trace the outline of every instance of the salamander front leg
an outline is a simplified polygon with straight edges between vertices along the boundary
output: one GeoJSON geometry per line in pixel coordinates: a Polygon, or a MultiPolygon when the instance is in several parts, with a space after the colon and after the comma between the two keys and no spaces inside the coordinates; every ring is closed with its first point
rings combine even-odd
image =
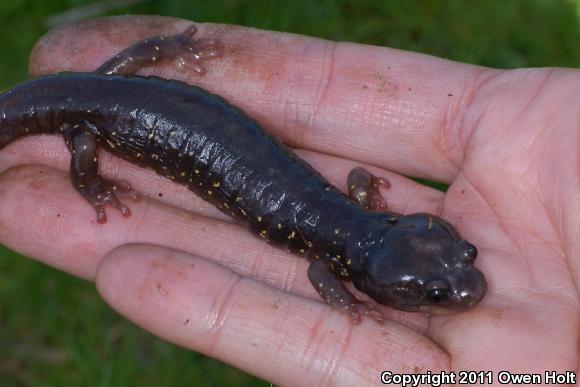
{"type": "Polygon", "coordinates": [[[136,200],[137,196],[128,183],[124,182],[116,182],[103,179],[98,173],[98,169],[97,146],[95,134],[88,129],[75,125],[77,128],[65,124],[63,131],[66,143],[71,153],[70,177],[75,188],[93,207],[96,211],[98,223],[106,223],[105,205],[109,205],[119,210],[123,216],[130,216],[130,209],[117,198],[117,194],[128,194],[136,200]]]}
{"type": "Polygon", "coordinates": [[[385,200],[379,190],[379,186],[390,187],[390,182],[383,178],[375,176],[362,167],[357,167],[352,169],[347,178],[347,185],[349,193],[349,197],[357,202],[361,206],[368,209],[384,211],[388,208],[385,200]]]}
{"type": "Polygon", "coordinates": [[[359,324],[363,315],[368,316],[380,323],[384,323],[384,317],[373,305],[361,302],[351,293],[346,288],[343,283],[335,274],[327,262],[321,259],[311,261],[308,271],[308,277],[310,281],[327,304],[340,311],[349,315],[353,324],[359,324]]]}
{"type": "Polygon", "coordinates": [[[205,74],[203,62],[212,58],[222,56],[222,50],[218,41],[210,39],[193,39],[198,29],[191,24],[184,32],[170,36],[161,36],[149,38],[139,42],[124,50],[100,66],[95,72],[108,75],[130,75],[145,67],[162,63],[172,62],[180,69],[188,67],[193,71],[199,74],[205,74]]]}

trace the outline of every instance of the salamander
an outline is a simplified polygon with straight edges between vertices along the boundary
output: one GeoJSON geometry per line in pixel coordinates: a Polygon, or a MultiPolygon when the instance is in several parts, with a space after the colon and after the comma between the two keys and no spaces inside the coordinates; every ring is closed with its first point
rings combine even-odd
{"type": "Polygon", "coordinates": [[[172,80],[134,75],[139,69],[162,62],[176,62],[200,73],[206,71],[202,62],[221,55],[219,42],[193,38],[197,28],[192,26],[180,34],[150,38],[133,45],[103,64],[94,73],[63,73],[36,78],[17,85],[0,94],[0,149],[23,136],[52,133],[61,134],[71,154],[70,175],[73,186],[95,208],[98,223],[106,222],[105,206],[112,206],[128,217],[130,210],[118,197],[122,193],[132,193],[129,184],[106,180],[99,175],[97,149],[101,147],[140,166],[146,167],[186,187],[231,217],[247,226],[257,237],[309,259],[308,278],[324,300],[333,307],[349,315],[354,323],[360,322],[363,314],[382,322],[382,314],[369,302],[360,302],[344,285],[347,280],[380,304],[406,311],[464,310],[473,307],[483,298],[487,288],[485,277],[474,265],[478,249],[462,237],[450,223],[435,215],[424,213],[404,215],[386,210],[378,187],[386,182],[360,167],[353,169],[347,178],[348,195],[335,187],[284,144],[263,130],[259,123],[221,97],[198,87],[172,80]]]}

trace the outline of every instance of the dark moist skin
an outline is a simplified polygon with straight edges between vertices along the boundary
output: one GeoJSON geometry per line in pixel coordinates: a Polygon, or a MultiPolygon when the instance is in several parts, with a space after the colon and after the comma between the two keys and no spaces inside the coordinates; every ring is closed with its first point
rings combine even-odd
{"type": "Polygon", "coordinates": [[[196,72],[203,73],[202,61],[220,55],[218,42],[192,39],[197,29],[193,25],[181,34],[144,40],[125,50],[98,68],[95,73],[66,73],[37,78],[18,85],[0,94],[0,149],[22,136],[44,133],[61,133],[71,153],[70,175],[75,188],[96,210],[98,223],[106,222],[104,207],[109,204],[127,217],[131,211],[116,198],[119,193],[132,193],[128,184],[105,180],[98,173],[97,146],[103,147],[112,153],[184,185],[228,215],[247,225],[252,232],[265,240],[311,260],[308,277],[323,299],[332,306],[350,315],[353,322],[359,323],[362,313],[382,322],[382,315],[370,304],[360,302],[345,288],[343,281],[348,280],[379,303],[405,311],[439,311],[468,309],[481,301],[487,287],[484,275],[473,266],[478,251],[446,221],[434,215],[423,213],[403,215],[387,211],[377,186],[387,183],[361,168],[354,168],[348,176],[349,197],[344,195],[291,150],[263,130],[258,123],[222,98],[197,87],[176,81],[131,75],[143,67],[170,61],[189,66],[196,72]]]}

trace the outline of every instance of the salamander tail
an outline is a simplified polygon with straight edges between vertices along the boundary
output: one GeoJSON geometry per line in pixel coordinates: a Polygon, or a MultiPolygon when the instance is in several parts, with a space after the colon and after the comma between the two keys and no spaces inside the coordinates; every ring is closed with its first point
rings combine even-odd
{"type": "Polygon", "coordinates": [[[4,148],[5,146],[14,140],[13,129],[9,124],[3,123],[0,119],[0,149],[4,148]]]}
{"type": "Polygon", "coordinates": [[[16,125],[5,119],[2,119],[2,114],[0,111],[0,149],[4,148],[5,146],[19,138],[22,137],[33,134],[32,128],[24,126],[16,125]]]}

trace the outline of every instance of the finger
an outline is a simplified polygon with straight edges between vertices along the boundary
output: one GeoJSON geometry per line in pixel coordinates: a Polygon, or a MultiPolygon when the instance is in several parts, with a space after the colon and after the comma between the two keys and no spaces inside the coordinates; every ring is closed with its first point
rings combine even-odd
{"type": "Polygon", "coordinates": [[[424,337],[395,323],[387,323],[386,327],[367,320],[354,328],[345,316],[330,311],[323,304],[291,295],[237,275],[228,270],[204,260],[166,249],[142,245],[124,247],[113,252],[100,265],[96,281],[100,293],[111,306],[139,325],[166,340],[219,359],[276,384],[300,386],[323,385],[373,385],[379,383],[381,371],[386,369],[396,372],[410,371],[408,363],[421,371],[446,369],[449,365],[445,353],[424,337]]]}
{"type": "MultiPolygon", "coordinates": [[[[496,72],[419,54],[372,46],[332,42],[295,35],[232,26],[200,25],[200,35],[220,40],[225,48],[224,57],[208,64],[208,74],[203,78],[191,73],[179,73],[170,65],[148,70],[143,73],[178,79],[201,85],[239,105],[287,143],[300,147],[340,156],[390,169],[405,174],[449,182],[460,168],[476,114],[465,114],[478,84],[496,72]]],[[[149,16],[100,19],[61,27],[48,34],[36,46],[31,57],[31,74],[38,75],[65,70],[90,71],[135,41],[153,35],[179,33],[192,22],[182,20],[149,16]]]]}
{"type": "MultiPolygon", "coordinates": [[[[132,217],[126,218],[107,207],[109,221],[105,224],[97,224],[93,208],[72,188],[67,174],[43,167],[15,167],[0,176],[0,243],[51,266],[91,281],[101,260],[109,251],[127,243],[149,243],[185,252],[217,262],[239,273],[278,288],[317,300],[319,296],[306,278],[307,261],[266,243],[250,234],[245,228],[229,221],[196,215],[146,197],[138,202],[130,202],[132,217]]],[[[425,329],[427,321],[425,315],[405,313],[383,308],[386,317],[402,322],[418,331],[425,329]]],[[[353,289],[360,299],[369,298],[353,289]]]]}

